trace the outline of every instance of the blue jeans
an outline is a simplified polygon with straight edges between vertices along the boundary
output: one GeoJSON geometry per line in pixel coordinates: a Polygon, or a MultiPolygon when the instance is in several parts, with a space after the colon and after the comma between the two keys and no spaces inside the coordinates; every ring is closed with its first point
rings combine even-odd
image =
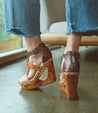
{"type": "Polygon", "coordinates": [[[98,35],[98,0],[66,0],[66,11],[67,27],[67,33],[65,34],[71,34],[69,33],[75,32],[82,33],[82,35],[98,35]]]}
{"type": "Polygon", "coordinates": [[[5,14],[5,32],[7,33],[11,33],[22,36],[32,36],[39,35],[41,34],[40,29],[40,0],[4,0],[5,14]]]}
{"type": "MultiPolygon", "coordinates": [[[[40,29],[40,0],[4,0],[5,14],[5,32],[7,33],[11,33],[16,34],[22,36],[32,36],[39,35],[41,34],[40,29]]],[[[78,33],[80,32],[84,34],[82,35],[98,35],[98,0],[66,0],[66,10],[67,28],[67,35],[74,32],[78,33]]]]}

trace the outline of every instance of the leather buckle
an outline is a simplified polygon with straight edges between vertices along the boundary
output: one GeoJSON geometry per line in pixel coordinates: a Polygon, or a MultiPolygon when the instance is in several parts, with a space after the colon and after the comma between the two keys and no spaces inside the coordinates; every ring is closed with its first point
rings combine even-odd
{"type": "Polygon", "coordinates": [[[39,49],[37,48],[36,48],[32,50],[33,55],[34,54],[38,54],[39,53],[39,49]]]}

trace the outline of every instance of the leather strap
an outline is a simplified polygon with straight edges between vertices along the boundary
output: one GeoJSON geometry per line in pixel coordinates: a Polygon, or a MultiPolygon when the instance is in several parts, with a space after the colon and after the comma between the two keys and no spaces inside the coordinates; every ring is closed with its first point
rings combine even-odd
{"type": "Polygon", "coordinates": [[[62,71],[65,72],[79,72],[80,65],[79,61],[80,55],[78,52],[68,51],[67,50],[66,54],[63,54],[64,61],[62,66],[61,67],[62,71]]]}
{"type": "Polygon", "coordinates": [[[34,69],[39,70],[40,68],[40,66],[35,65],[30,63],[30,62],[27,63],[28,67],[28,71],[30,69],[34,69]]]}
{"type": "Polygon", "coordinates": [[[29,58],[32,54],[33,55],[40,53],[38,52],[45,49],[44,47],[45,45],[42,41],[38,46],[31,51],[27,52],[29,58]]]}

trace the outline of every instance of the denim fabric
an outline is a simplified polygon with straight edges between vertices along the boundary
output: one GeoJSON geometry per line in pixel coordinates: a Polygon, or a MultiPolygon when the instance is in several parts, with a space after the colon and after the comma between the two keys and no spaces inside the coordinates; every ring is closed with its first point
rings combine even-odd
{"type": "Polygon", "coordinates": [[[66,11],[67,27],[67,33],[66,33],[67,35],[73,32],[83,32],[83,35],[88,35],[92,34],[93,36],[93,34],[98,35],[98,0],[73,0],[75,1],[71,0],[66,0],[66,11]]]}
{"type": "MultiPolygon", "coordinates": [[[[5,12],[5,28],[6,28],[5,32],[8,33],[13,33],[22,36],[30,36],[39,35],[41,34],[40,29],[40,0],[4,0],[5,12]]],[[[73,32],[83,32],[85,36],[86,35],[92,35],[90,34],[98,35],[98,0],[66,0],[66,10],[67,28],[67,35],[73,32]]]]}
{"type": "Polygon", "coordinates": [[[11,33],[16,34],[22,36],[32,36],[39,35],[41,34],[40,29],[40,0],[4,0],[5,14],[5,32],[7,33],[11,33]]]}

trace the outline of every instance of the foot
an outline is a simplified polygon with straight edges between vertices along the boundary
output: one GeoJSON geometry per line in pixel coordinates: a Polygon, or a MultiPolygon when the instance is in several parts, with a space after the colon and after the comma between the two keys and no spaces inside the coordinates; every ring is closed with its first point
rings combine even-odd
{"type": "MultiPolygon", "coordinates": [[[[50,50],[43,44],[41,44],[40,48],[39,46],[39,51],[37,48],[37,52],[35,49],[36,53],[34,54],[31,53],[33,52],[28,52],[28,59],[29,63],[34,64],[32,65],[40,66],[41,63],[45,62],[50,58],[52,57],[50,50]]],[[[27,76],[20,77],[22,78],[18,81],[21,82],[26,81],[27,77],[29,80],[32,79],[37,71],[38,70],[32,69],[31,69],[27,72],[26,76],[27,74],[27,76]]]]}

